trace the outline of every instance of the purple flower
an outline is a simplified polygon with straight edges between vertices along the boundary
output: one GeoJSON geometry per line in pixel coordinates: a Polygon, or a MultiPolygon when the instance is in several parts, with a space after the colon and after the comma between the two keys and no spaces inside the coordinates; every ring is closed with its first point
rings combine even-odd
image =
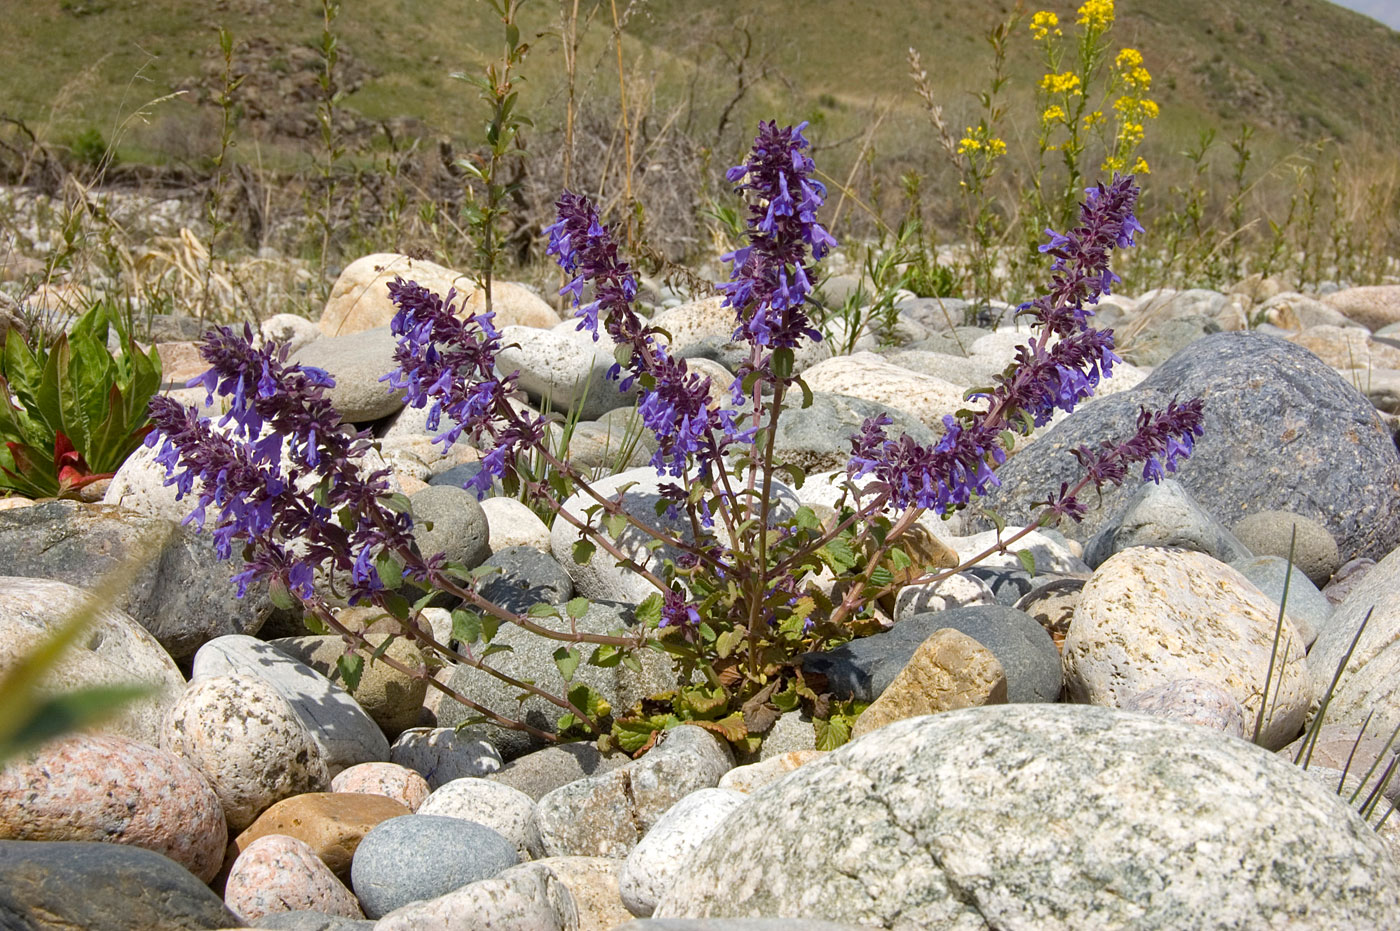
{"type": "Polygon", "coordinates": [[[250,327],[240,336],[227,327],[208,332],[200,350],[212,368],[193,382],[207,387],[209,404],[216,393],[232,400],[217,430],[210,419],[163,396],[149,403],[153,430],[146,439],[180,499],[198,490],[198,499],[185,521],[203,529],[209,521],[210,506],[217,510],[211,533],[219,558],[231,558],[235,544],[242,544],[246,566],[234,577],[241,598],[251,581],[278,579],[290,590],[308,598],[318,568],[350,575],[354,599],[371,594],[378,582],[355,570],[384,547],[407,549],[411,543],[411,519],[384,506],[379,499],[388,494],[385,471],[363,475],[355,464],[370,447],[369,434],[347,432],[323,391],[334,382],[323,371],[286,364],[286,347],[253,347],[250,327]]]}

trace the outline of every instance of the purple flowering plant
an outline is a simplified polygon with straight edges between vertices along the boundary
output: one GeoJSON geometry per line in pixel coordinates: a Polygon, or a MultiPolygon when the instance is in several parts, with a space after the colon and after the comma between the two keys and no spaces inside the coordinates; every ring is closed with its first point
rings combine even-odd
{"type": "Polygon", "coordinates": [[[579,328],[615,346],[614,378],[622,389],[639,388],[638,414],[657,444],[651,463],[661,478],[655,514],[639,514],[623,489],[605,495],[546,441],[547,419],[513,402],[516,376],[496,366],[503,339],[490,312],[462,317],[453,299],[401,280],[391,284],[397,368],[384,379],[426,415],[444,448],[465,437],[485,455],[469,488],[484,497],[498,479],[515,481],[575,529],[574,561],[583,564],[604,554],[655,589],[635,610],[637,626],[603,635],[578,630],[587,600],[515,613],[492,603],[477,592],[486,572],[416,552],[406,498],[389,494],[386,476],[355,467],[372,440],[343,426],[324,396],[326,373],[287,364],[284,352],[224,329],[209,336],[202,351],[212,367],[200,382],[233,402],[219,426],[166,398],[152,403],[153,444],[181,494],[199,495],[191,520],[202,525],[215,505],[214,537],[222,555],[243,544],[240,591],[261,578],[278,597],[365,650],[365,638],[338,624],[325,594],[343,579],[350,600],[372,602],[403,622],[403,633],[453,662],[468,663],[560,708],[556,734],[452,694],[484,719],[549,740],[585,734],[635,753],[651,744],[657,732],[682,722],[698,723],[751,750],[781,712],[805,706],[817,722],[819,747],[843,743],[859,706],[832,701],[819,679],[804,676],[799,657],[881,629],[880,600],[906,585],[936,582],[995,552],[1005,552],[1035,527],[1085,515],[1085,489],[1124,482],[1133,468],[1152,481],[1177,468],[1202,430],[1200,400],[1142,413],[1133,437],[1075,451],[1084,477],[1048,495],[1034,524],[1006,535],[962,566],[941,565],[921,544],[923,514],[947,518],[989,490],[1016,439],[1087,399],[1116,362],[1111,332],[1089,327],[1092,305],[1116,283],[1108,258],[1141,231],[1133,212],[1138,190],[1129,176],[1089,189],[1077,229],[1050,235],[1051,287],[1019,309],[1040,328],[991,386],[968,393],[970,408],[945,417],[943,435],[931,446],[889,435],[890,417],[870,417],[853,438],[841,502],[824,520],[792,495],[807,476],[774,454],[778,417],[793,398],[805,409],[812,397],[796,370],[796,349],[821,338],[807,315],[818,262],[836,243],[818,219],[826,191],[816,179],[802,128],[762,123],[749,158],[727,175],[747,205],[747,242],[724,258],[732,270],[719,289],[734,317],[734,340],[749,347],[730,384],[715,386],[668,350],[669,338],[636,313],[637,279],[590,201],[565,191],[547,249],[565,270],[579,328]],[[683,686],[624,709],[573,677],[580,663],[638,668],[637,650],[669,653],[683,686]],[[558,695],[494,669],[492,636],[503,621],[559,642],[554,655],[567,689],[558,695]],[[452,645],[439,642],[412,621],[420,608],[442,592],[458,599],[452,645]],[[541,477],[516,465],[526,453],[548,464],[541,477]],[[576,513],[563,503],[576,490],[588,503],[576,513]]]}

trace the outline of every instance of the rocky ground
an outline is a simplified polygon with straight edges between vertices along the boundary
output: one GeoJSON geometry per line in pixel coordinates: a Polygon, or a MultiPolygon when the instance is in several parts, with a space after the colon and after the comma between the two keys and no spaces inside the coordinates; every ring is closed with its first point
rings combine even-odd
{"type": "MultiPolygon", "coordinates": [[[[1083,523],[1030,534],[1034,576],[1012,555],[994,557],[939,586],[902,590],[884,632],[807,659],[837,693],[871,701],[849,745],[825,754],[797,712],[780,718],[755,759],[739,759],[711,732],[680,726],[637,760],[464,723],[468,710],[383,663],[370,663],[353,694],[338,679],[339,639],[309,635],[262,595],[237,599],[208,539],[177,523],[186,513],[144,449],[91,502],[2,500],[0,509],[0,670],[41,640],[145,534],[169,542],[161,558],[143,565],[54,677],[54,688],[140,679],[158,688],[100,731],[56,742],[0,772],[0,925],[19,928],[564,929],[682,929],[842,928],[1400,928],[1400,817],[1378,824],[1400,793],[1392,735],[1400,717],[1400,462],[1392,429],[1400,398],[1400,285],[1303,296],[1255,278],[1226,293],[1199,290],[1114,298],[1100,309],[1126,360],[1093,401],[1043,427],[1013,453],[989,502],[1011,525],[1031,519],[1033,503],[1077,473],[1072,448],[1130,434],[1140,406],[1202,396],[1207,421],[1193,456],[1169,482],[1109,489],[1083,523]],[[1306,770],[1293,762],[1302,730],[1368,614],[1306,770]],[[1273,644],[1285,583],[1287,615],[1273,644]]],[[[514,608],[584,596],[594,604],[579,626],[604,631],[627,625],[644,591],[603,554],[575,566],[569,525],[548,527],[522,502],[461,491],[478,455],[463,444],[443,455],[423,420],[379,383],[393,353],[385,282],[396,274],[439,289],[464,282],[450,270],[399,255],[370,255],[346,267],[318,321],[282,314],[261,328],[337,378],[332,399],[347,420],[373,428],[396,488],[410,496],[423,549],[502,569],[491,594],[514,608]]],[[[879,411],[918,438],[931,439],[968,390],[1005,368],[1024,332],[961,327],[962,302],[909,298],[902,305],[898,348],[863,339],[852,356],[814,347],[798,357],[815,404],[780,421],[778,454],[813,473],[804,487],[777,492],[820,511],[832,506],[851,431],[879,411]]],[[[623,470],[600,480],[650,518],[656,482],[645,448],[619,462],[630,401],[603,379],[613,351],[581,334],[527,287],[505,284],[496,292],[497,319],[532,403],[587,401],[571,447],[576,461],[623,470]]],[[[738,362],[729,316],[713,299],[687,303],[658,291],[651,295],[674,352],[718,377],[738,362]]],[[[160,348],[171,392],[198,402],[204,393],[176,387],[200,369],[188,320],[157,318],[146,335],[160,348]]],[[[659,653],[638,672],[584,667],[579,673],[619,708],[676,680],[659,653]]],[[[549,647],[506,631],[502,668],[547,687],[561,685],[549,647]]],[[[966,558],[993,540],[990,523],[963,518],[925,523],[944,548],[966,558]]],[[[475,669],[440,667],[434,673],[468,697],[500,707],[515,697],[475,669]]],[[[389,654],[409,668],[433,667],[414,645],[398,640],[389,654]]],[[[421,622],[450,639],[448,612],[428,608],[421,622]]],[[[526,701],[524,719],[549,730],[553,714],[526,701]]],[[[341,621],[378,631],[367,612],[346,608],[341,621]]],[[[618,545],[654,560],[624,533],[618,545]]]]}

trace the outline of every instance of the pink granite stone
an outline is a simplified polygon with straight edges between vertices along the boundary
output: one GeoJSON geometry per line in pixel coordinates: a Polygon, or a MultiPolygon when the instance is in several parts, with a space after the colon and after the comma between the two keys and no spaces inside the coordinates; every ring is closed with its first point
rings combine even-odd
{"type": "Polygon", "coordinates": [[[225,905],[247,923],[272,913],[307,910],[358,919],[365,917],[355,896],[316,855],[308,844],[291,836],[274,834],[258,838],[241,853],[231,867],[225,889],[225,905]]]}
{"type": "Polygon", "coordinates": [[[418,772],[397,764],[385,762],[368,762],[349,767],[334,777],[331,786],[333,792],[382,795],[400,802],[412,812],[416,811],[432,791],[427,782],[418,772]]]}

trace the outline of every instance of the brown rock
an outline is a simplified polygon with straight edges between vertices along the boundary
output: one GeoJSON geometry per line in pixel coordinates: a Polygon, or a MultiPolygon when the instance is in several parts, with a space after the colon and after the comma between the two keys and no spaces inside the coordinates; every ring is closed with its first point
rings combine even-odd
{"type": "MultiPolygon", "coordinates": [[[[470,277],[435,263],[390,253],[367,255],[350,263],[337,279],[318,323],[320,330],[327,336],[345,335],[388,325],[397,310],[388,297],[388,284],[397,277],[416,282],[443,297],[452,287],[458,290],[458,313],[476,313],[484,309],[484,297],[470,277]]],[[[506,282],[493,282],[492,291],[496,327],[517,325],[546,328],[561,322],[558,314],[542,299],[523,285],[506,282]]]]}
{"type": "Polygon", "coordinates": [[[1006,673],[992,652],[967,635],[950,628],[943,628],[933,634],[919,646],[911,659],[874,703],[860,716],[852,730],[852,739],[857,738],[898,720],[962,708],[1007,703],[1006,673]]]}
{"type": "Polygon", "coordinates": [[[1374,331],[1388,324],[1400,321],[1400,285],[1386,285],[1349,288],[1324,296],[1323,302],[1344,314],[1350,319],[1374,331]]]}
{"type": "Polygon", "coordinates": [[[75,736],[48,743],[29,756],[13,761],[0,772],[0,840],[108,842],[138,847],[164,854],[207,883],[219,869],[227,834],[223,810],[215,792],[199,771],[183,760],[154,747],[116,736],[75,736]]]}
{"type": "Polygon", "coordinates": [[[275,834],[286,835],[304,841],[340,880],[348,881],[353,855],[364,835],[379,822],[412,813],[402,803],[380,795],[349,793],[308,793],[283,800],[267,810],[229,845],[224,862],[232,862],[257,839],[275,834]]]}

